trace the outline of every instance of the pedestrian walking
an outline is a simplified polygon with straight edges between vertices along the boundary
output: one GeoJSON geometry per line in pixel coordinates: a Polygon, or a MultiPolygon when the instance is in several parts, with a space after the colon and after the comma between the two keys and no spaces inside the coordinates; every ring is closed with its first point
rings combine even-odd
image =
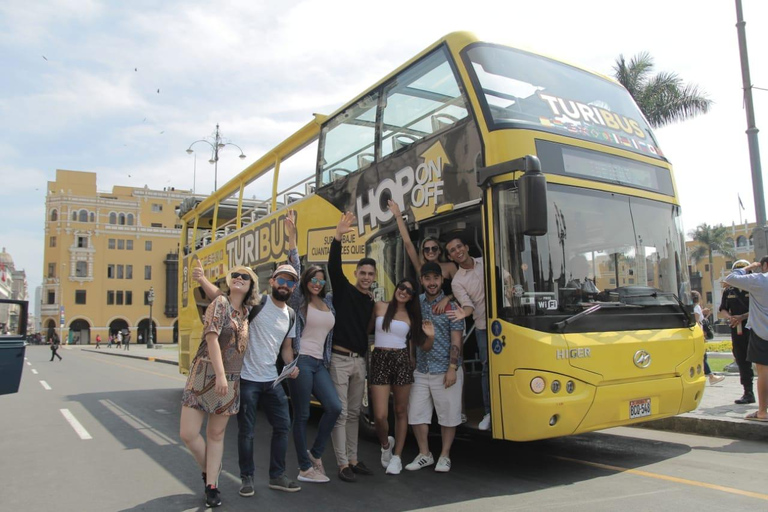
{"type": "MultiPolygon", "coordinates": [[[[700,292],[693,290],[691,293],[694,306],[694,312],[695,320],[701,328],[705,317],[700,304],[701,298],[700,292]]],[[[705,348],[704,359],[704,372],[708,379],[710,385],[714,385],[723,381],[725,377],[721,375],[717,375],[712,372],[708,364],[706,350],[705,348]]]]}
{"type": "MultiPolygon", "coordinates": [[[[290,416],[288,400],[282,385],[273,385],[278,376],[276,366],[278,355],[288,365],[294,358],[291,339],[295,336],[295,312],[286,304],[299,277],[293,266],[284,264],[277,267],[270,280],[271,294],[262,296],[249,315],[249,332],[248,349],[244,358],[240,381],[240,409],[238,413],[238,452],[241,481],[240,495],[247,498],[254,495],[254,463],[253,442],[257,405],[261,405],[272,428],[272,434],[269,473],[269,485],[271,489],[293,492],[300,491],[301,487],[285,475],[285,463],[290,427],[290,416]]],[[[193,271],[193,278],[199,283],[207,296],[215,296],[222,293],[206,279],[203,272],[200,262],[193,271]]],[[[300,374],[299,369],[294,367],[290,377],[295,378],[300,374]]]]}
{"type": "Polygon", "coordinates": [[[54,357],[58,357],[58,358],[61,362],[62,358],[58,353],[58,348],[59,350],[60,346],[59,338],[55,335],[51,341],[50,350],[51,348],[51,357],[50,362],[54,361],[54,357]]]}
{"type": "Polygon", "coordinates": [[[743,268],[738,268],[725,278],[726,284],[749,292],[749,313],[747,325],[750,330],[750,337],[747,352],[747,361],[755,364],[757,369],[757,392],[758,410],[749,414],[745,418],[751,420],[768,422],[768,256],[764,256],[759,262],[754,262],[743,268]]]}
{"type": "Polygon", "coordinates": [[[100,334],[97,334],[95,339],[96,343],[96,344],[95,348],[98,349],[102,348],[100,347],[101,339],[100,334]]]}
{"type": "Polygon", "coordinates": [[[123,334],[123,339],[122,339],[124,347],[124,350],[129,351],[130,342],[131,334],[129,330],[127,329],[126,328],[123,334]]]}
{"type": "Polygon", "coordinates": [[[366,382],[366,354],[368,350],[368,330],[375,302],[371,293],[371,286],[376,276],[376,262],[371,258],[364,257],[358,261],[354,274],[356,281],[354,285],[349,282],[342,269],[342,239],[351,229],[356,220],[352,212],[344,212],[338,224],[329,250],[328,269],[333,291],[333,305],[340,320],[334,325],[331,355],[331,376],[342,406],[342,410],[332,431],[332,441],[339,470],[339,479],[346,482],[355,482],[357,474],[369,476],[374,472],[357,458],[359,419],[366,382]]]}
{"type": "MultiPolygon", "coordinates": [[[[751,404],[756,402],[753,386],[754,375],[752,365],[747,359],[747,353],[751,331],[747,326],[747,322],[749,314],[749,293],[750,292],[726,285],[723,292],[719,309],[723,314],[730,327],[730,332],[732,343],[732,353],[739,370],[740,382],[743,388],[743,395],[734,401],[737,404],[751,404]]],[[[732,271],[738,269],[747,267],[750,263],[746,260],[737,260],[732,266],[732,271]]]]}
{"type": "Polygon", "coordinates": [[[375,339],[370,365],[370,389],[374,415],[374,424],[381,447],[381,463],[387,474],[396,475],[402,471],[402,453],[408,428],[408,404],[411,386],[413,382],[413,370],[410,351],[413,346],[431,350],[434,332],[430,321],[422,321],[422,313],[416,286],[414,282],[407,278],[397,283],[396,289],[390,302],[377,302],[374,308],[375,326],[375,339]],[[395,437],[389,436],[389,426],[388,417],[390,392],[394,396],[395,437]]]}
{"type": "Polygon", "coordinates": [[[107,349],[112,348],[112,347],[114,340],[114,336],[111,332],[108,337],[108,342],[107,349]]]}
{"type": "Polygon", "coordinates": [[[121,348],[123,339],[123,334],[121,329],[117,334],[116,337],[116,348],[119,349],[121,348]]]}
{"type": "Polygon", "coordinates": [[[182,397],[182,408],[180,422],[180,436],[200,467],[205,487],[206,505],[212,508],[221,505],[218,477],[221,470],[224,437],[229,417],[238,413],[240,406],[241,383],[240,378],[243,360],[247,348],[249,331],[248,318],[256,277],[252,270],[246,267],[235,267],[226,277],[229,290],[227,295],[219,294],[206,309],[203,331],[203,339],[192,362],[182,397]],[[207,417],[206,440],[200,433],[203,422],[207,417]]]}
{"type": "Polygon", "coordinates": [[[294,212],[289,212],[285,222],[285,230],[289,245],[288,261],[301,277],[288,302],[297,314],[295,335],[292,344],[293,351],[298,359],[299,376],[289,382],[294,413],[292,430],[299,466],[298,481],[313,483],[323,483],[329,481],[322,462],[322,456],[342,408],[340,401],[329,372],[335,314],[331,294],[326,294],[326,280],[322,267],[312,265],[302,272],[296,247],[297,235],[294,212]],[[310,414],[310,401],[312,396],[322,404],[323,412],[312,447],[308,450],[307,425],[310,414]]]}

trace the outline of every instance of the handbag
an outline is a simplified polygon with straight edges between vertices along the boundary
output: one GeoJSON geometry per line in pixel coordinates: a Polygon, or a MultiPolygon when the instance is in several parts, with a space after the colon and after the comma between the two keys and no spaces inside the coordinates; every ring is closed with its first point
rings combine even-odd
{"type": "Polygon", "coordinates": [[[206,412],[213,414],[220,414],[227,413],[233,404],[237,399],[236,393],[237,375],[227,375],[227,379],[229,384],[227,394],[222,396],[217,393],[215,389],[216,377],[213,365],[209,359],[203,358],[198,358],[194,363],[190,373],[191,384],[190,389],[197,398],[200,405],[206,412]]]}
{"type": "Polygon", "coordinates": [[[710,323],[707,319],[703,319],[702,322],[702,328],[704,333],[707,340],[711,340],[714,339],[714,332],[712,327],[710,323]]]}

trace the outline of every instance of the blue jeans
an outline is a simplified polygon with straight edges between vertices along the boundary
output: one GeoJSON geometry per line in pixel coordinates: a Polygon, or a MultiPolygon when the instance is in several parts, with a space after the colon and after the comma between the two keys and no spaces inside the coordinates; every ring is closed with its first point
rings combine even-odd
{"type": "Polygon", "coordinates": [[[316,438],[311,450],[312,457],[316,459],[321,458],[334,426],[341,411],[342,405],[328,371],[321,360],[305,355],[299,355],[297,365],[301,371],[296,379],[289,380],[292,404],[294,412],[293,435],[300,470],[305,471],[312,466],[311,462],[307,453],[307,438],[306,429],[310,413],[310,398],[312,393],[323,406],[324,411],[319,423],[316,438]]]}
{"type": "Polygon", "coordinates": [[[281,477],[285,471],[285,462],[290,424],[290,417],[287,398],[281,384],[272,389],[272,381],[266,382],[255,382],[240,378],[240,408],[237,416],[238,422],[238,448],[239,464],[241,476],[253,476],[254,472],[253,441],[257,407],[260,402],[270,424],[273,430],[272,434],[269,475],[271,479],[281,477]]]}
{"type": "Polygon", "coordinates": [[[485,415],[491,412],[490,401],[489,370],[487,336],[487,330],[483,330],[475,328],[475,336],[478,348],[478,356],[482,364],[482,390],[485,415]]]}

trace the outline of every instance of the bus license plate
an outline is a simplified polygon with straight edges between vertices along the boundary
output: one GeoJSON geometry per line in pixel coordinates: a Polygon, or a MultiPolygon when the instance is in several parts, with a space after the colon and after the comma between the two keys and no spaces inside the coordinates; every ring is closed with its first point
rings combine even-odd
{"type": "Polygon", "coordinates": [[[651,401],[650,397],[645,399],[633,400],[629,402],[629,409],[630,419],[633,419],[652,415],[651,414],[651,401]]]}

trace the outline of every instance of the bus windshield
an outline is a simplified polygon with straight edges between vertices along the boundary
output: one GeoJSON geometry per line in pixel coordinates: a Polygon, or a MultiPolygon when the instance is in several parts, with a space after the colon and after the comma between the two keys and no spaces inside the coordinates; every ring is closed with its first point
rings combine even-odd
{"type": "Polygon", "coordinates": [[[540,56],[515,49],[484,44],[471,46],[465,53],[465,60],[489,123],[489,129],[522,128],[541,130],[609,145],[658,158],[663,156],[651,129],[628,92],[619,85],[587,71],[540,56]]]}
{"type": "MultiPolygon", "coordinates": [[[[688,274],[684,254],[684,239],[679,206],[672,204],[619,194],[552,184],[548,188],[548,234],[537,237],[524,236],[520,231],[517,189],[507,182],[497,188],[500,263],[502,292],[499,307],[507,317],[563,317],[578,313],[596,304],[604,305],[604,311],[589,317],[580,330],[602,331],[599,318],[611,310],[623,309],[635,319],[623,319],[623,328],[615,330],[661,328],[680,325],[682,313],[678,297],[686,304],[690,303],[688,274]]],[[[551,320],[540,324],[541,330],[550,330],[551,320]]]]}

